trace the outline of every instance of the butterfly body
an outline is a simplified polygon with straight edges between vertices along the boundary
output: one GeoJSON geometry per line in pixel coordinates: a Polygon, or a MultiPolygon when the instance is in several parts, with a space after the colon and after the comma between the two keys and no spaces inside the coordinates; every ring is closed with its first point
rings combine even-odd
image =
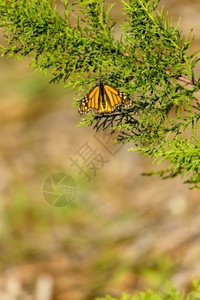
{"type": "Polygon", "coordinates": [[[79,107],[79,113],[82,115],[87,114],[85,113],[93,112],[97,114],[109,113],[110,114],[116,111],[120,107],[127,108],[131,106],[131,101],[128,96],[124,93],[119,91],[112,87],[102,82],[100,82],[100,84],[92,89],[89,93],[88,95],[87,95],[83,98],[79,107]]]}
{"type": "Polygon", "coordinates": [[[100,82],[99,88],[100,86],[100,91],[102,99],[102,105],[104,109],[106,108],[106,104],[104,94],[104,86],[102,82],[100,82]]]}

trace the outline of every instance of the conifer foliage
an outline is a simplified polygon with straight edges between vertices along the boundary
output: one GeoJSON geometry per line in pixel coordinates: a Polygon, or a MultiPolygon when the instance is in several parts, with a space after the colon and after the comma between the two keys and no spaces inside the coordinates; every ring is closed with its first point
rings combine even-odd
{"type": "Polygon", "coordinates": [[[115,21],[111,17],[113,4],[105,5],[104,0],[76,0],[70,6],[67,0],[61,0],[59,7],[49,0],[5,0],[0,2],[0,27],[6,42],[1,47],[1,54],[10,57],[16,56],[22,58],[29,56],[33,67],[44,72],[51,71],[51,82],[60,83],[75,88],[83,96],[101,80],[129,95],[133,102],[132,107],[110,115],[93,115],[86,118],[82,124],[93,124],[98,130],[106,128],[110,125],[119,131],[119,141],[125,143],[129,142],[132,147],[130,151],[137,151],[151,157],[154,162],[166,162],[165,169],[150,174],[160,174],[163,178],[181,175],[186,183],[190,183],[192,187],[200,188],[200,146],[198,126],[200,115],[200,106],[196,95],[200,88],[200,81],[199,74],[195,74],[194,70],[199,60],[196,53],[191,53],[190,48],[192,41],[191,34],[187,37],[182,36],[178,26],[174,27],[169,16],[157,8],[160,0],[121,0],[127,18],[122,26],[122,36],[120,40],[114,37],[115,21]]]}

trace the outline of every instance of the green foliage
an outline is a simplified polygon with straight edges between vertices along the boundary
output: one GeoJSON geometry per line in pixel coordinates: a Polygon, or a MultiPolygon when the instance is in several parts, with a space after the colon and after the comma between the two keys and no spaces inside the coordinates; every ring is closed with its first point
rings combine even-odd
{"type": "Polygon", "coordinates": [[[196,300],[200,299],[200,285],[198,281],[199,280],[194,280],[192,290],[187,294],[189,295],[183,295],[185,294],[181,293],[171,286],[169,284],[168,286],[164,292],[159,292],[151,290],[147,290],[146,292],[138,292],[134,295],[132,296],[127,294],[123,294],[121,298],[111,297],[113,296],[107,296],[103,298],[96,298],[96,300],[196,300]]]}
{"type": "MultiPolygon", "coordinates": [[[[189,52],[192,41],[191,34],[184,39],[177,27],[173,27],[168,15],[164,14],[163,10],[157,11],[158,0],[122,0],[126,19],[122,27],[123,35],[120,40],[115,39],[113,33],[115,26],[115,21],[110,18],[110,12],[112,5],[106,6],[103,0],[77,0],[70,6],[67,0],[62,0],[62,9],[58,8],[48,0],[11,0],[0,2],[0,26],[4,32],[7,45],[2,47],[2,55],[12,56],[16,55],[20,58],[30,56],[33,67],[44,72],[51,70],[51,82],[62,82],[67,86],[75,87],[84,95],[96,84],[101,80],[116,87],[129,94],[134,104],[132,108],[111,116],[112,120],[111,124],[120,132],[120,142],[134,142],[136,146],[130,150],[140,152],[153,158],[153,161],[161,162],[166,161],[170,164],[165,170],[150,173],[159,174],[164,178],[179,175],[185,177],[185,182],[192,183],[194,187],[200,187],[200,156],[198,134],[197,129],[200,116],[199,112],[200,108],[196,95],[200,87],[200,80],[198,75],[193,72],[198,60],[195,53],[189,52]]],[[[103,116],[92,116],[81,124],[87,125],[97,121],[99,128],[107,123],[109,117],[103,116]]]]}

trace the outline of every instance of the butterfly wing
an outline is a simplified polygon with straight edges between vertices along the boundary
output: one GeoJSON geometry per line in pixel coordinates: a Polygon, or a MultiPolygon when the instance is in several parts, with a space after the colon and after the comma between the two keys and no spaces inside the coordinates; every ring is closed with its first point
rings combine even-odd
{"type": "Polygon", "coordinates": [[[130,100],[126,94],[122,92],[120,92],[114,88],[108,85],[104,85],[104,92],[105,94],[107,107],[106,108],[106,112],[112,112],[116,110],[119,106],[126,108],[130,105],[131,101],[130,100]]]}
{"type": "Polygon", "coordinates": [[[97,86],[91,90],[89,94],[85,96],[81,102],[80,106],[79,107],[79,113],[81,114],[85,114],[93,111],[96,112],[98,111],[100,99],[100,88],[101,87],[97,86]]]}
{"type": "Polygon", "coordinates": [[[131,101],[127,95],[125,93],[121,92],[114,88],[108,85],[104,85],[104,91],[103,89],[104,94],[105,106],[101,105],[98,111],[98,113],[111,113],[115,111],[120,107],[127,108],[131,106],[131,101]]]}
{"type": "Polygon", "coordinates": [[[90,112],[94,112],[98,114],[105,113],[110,113],[110,114],[117,110],[117,108],[122,107],[126,108],[130,107],[131,103],[130,99],[129,98],[125,93],[121,92],[120,92],[114,88],[108,85],[104,85],[102,84],[100,89],[100,86],[96,86],[96,87],[92,89],[88,95],[84,97],[79,108],[79,110],[80,114],[84,114],[90,112]]]}

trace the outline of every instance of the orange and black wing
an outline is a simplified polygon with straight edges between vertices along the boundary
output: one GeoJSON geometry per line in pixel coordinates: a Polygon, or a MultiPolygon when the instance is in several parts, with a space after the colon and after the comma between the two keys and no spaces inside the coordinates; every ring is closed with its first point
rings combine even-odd
{"type": "Polygon", "coordinates": [[[79,113],[82,114],[87,114],[85,113],[93,112],[98,114],[105,113],[112,113],[118,109],[120,107],[128,108],[131,104],[131,102],[128,96],[124,93],[120,92],[114,88],[108,85],[101,84],[100,86],[97,86],[91,90],[89,94],[83,98],[79,107],[79,113]]]}
{"type": "Polygon", "coordinates": [[[99,110],[99,113],[111,113],[115,111],[120,107],[126,108],[130,107],[131,103],[130,99],[129,98],[125,93],[121,92],[114,88],[108,85],[104,85],[104,94],[105,104],[105,108],[101,106],[99,110]]]}
{"type": "Polygon", "coordinates": [[[100,95],[100,88],[101,87],[97,86],[91,90],[90,93],[83,98],[79,107],[79,113],[81,114],[85,114],[91,112],[97,112],[99,107],[100,95]]]}

